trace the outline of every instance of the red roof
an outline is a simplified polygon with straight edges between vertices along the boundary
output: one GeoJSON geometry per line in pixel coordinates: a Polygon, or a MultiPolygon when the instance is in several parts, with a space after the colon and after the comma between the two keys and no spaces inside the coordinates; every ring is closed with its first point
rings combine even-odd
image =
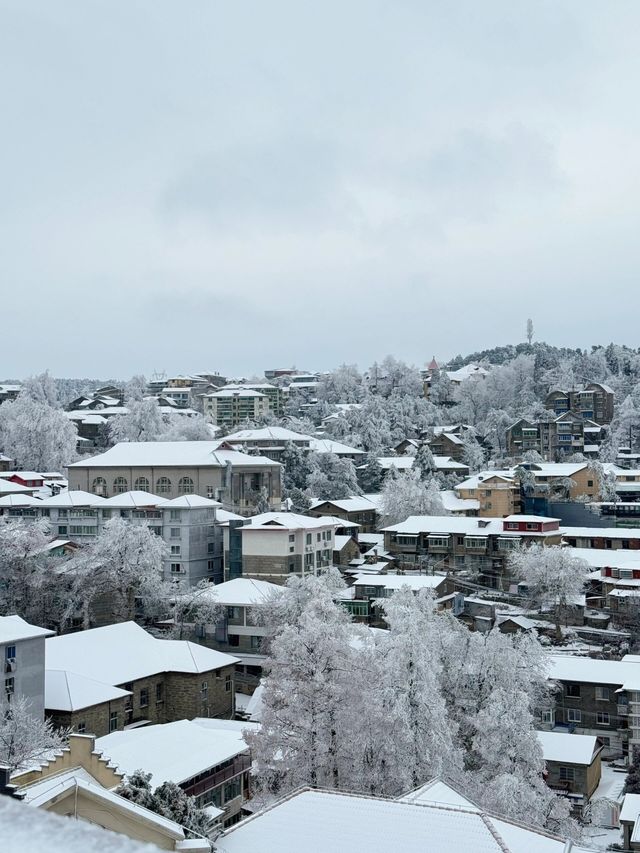
{"type": "Polygon", "coordinates": [[[438,370],[439,366],[434,356],[431,361],[428,365],[428,369],[431,370],[438,370]]]}

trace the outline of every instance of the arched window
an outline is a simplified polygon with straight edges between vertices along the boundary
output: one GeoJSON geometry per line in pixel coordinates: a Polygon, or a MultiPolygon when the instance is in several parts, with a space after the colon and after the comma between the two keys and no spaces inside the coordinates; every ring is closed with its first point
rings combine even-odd
{"type": "Polygon", "coordinates": [[[159,494],[165,494],[170,492],[172,485],[170,479],[166,477],[159,477],[156,482],[156,492],[159,494]]]}
{"type": "Polygon", "coordinates": [[[114,484],[113,488],[114,494],[120,494],[126,492],[128,489],[128,482],[126,478],[122,477],[116,477],[114,480],[114,484]]]}
{"type": "Polygon", "coordinates": [[[189,477],[182,477],[179,481],[178,488],[179,494],[194,494],[194,484],[193,480],[189,477]]]}
{"type": "Polygon", "coordinates": [[[97,477],[93,480],[92,487],[92,492],[98,496],[107,497],[107,485],[106,480],[102,477],[97,477]]]}
{"type": "Polygon", "coordinates": [[[134,490],[138,491],[149,492],[149,480],[145,477],[138,477],[135,481],[134,490]]]}

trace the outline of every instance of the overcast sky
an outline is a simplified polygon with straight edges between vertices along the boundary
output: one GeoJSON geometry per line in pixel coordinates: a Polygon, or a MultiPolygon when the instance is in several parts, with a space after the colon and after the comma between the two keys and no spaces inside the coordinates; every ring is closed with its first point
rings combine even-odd
{"type": "Polygon", "coordinates": [[[237,375],[279,365],[324,370],[345,361],[366,366],[390,352],[415,364],[523,339],[527,316],[533,317],[537,339],[576,347],[615,341],[638,346],[640,202],[640,3],[636,0],[528,0],[349,0],[316,2],[181,0],[0,0],[0,268],[2,276],[0,380],[50,369],[54,375],[112,377],[165,369],[171,374],[209,369],[237,375]]]}

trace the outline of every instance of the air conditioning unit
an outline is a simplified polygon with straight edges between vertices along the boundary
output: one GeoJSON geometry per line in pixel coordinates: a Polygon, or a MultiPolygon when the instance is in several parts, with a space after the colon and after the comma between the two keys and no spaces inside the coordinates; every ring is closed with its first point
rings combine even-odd
{"type": "Polygon", "coordinates": [[[7,673],[16,671],[17,666],[15,658],[9,658],[11,659],[7,659],[6,664],[5,670],[7,673]]]}

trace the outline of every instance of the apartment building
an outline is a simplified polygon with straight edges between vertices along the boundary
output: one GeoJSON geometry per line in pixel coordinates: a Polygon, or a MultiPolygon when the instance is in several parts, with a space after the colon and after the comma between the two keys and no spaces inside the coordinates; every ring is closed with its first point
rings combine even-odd
{"type": "Polygon", "coordinates": [[[69,489],[86,491],[106,498],[129,491],[148,491],[167,499],[193,494],[220,501],[226,509],[244,515],[251,513],[259,496],[264,494],[274,510],[281,507],[281,464],[262,456],[250,456],[227,448],[214,441],[182,441],[178,442],[122,442],[101,454],[81,460],[68,466],[69,489]]]}
{"type": "Polygon", "coordinates": [[[572,412],[584,419],[594,421],[600,425],[609,423],[613,420],[615,393],[609,386],[592,381],[581,389],[569,390],[554,389],[547,396],[544,402],[545,408],[550,409],[558,415],[568,412],[572,412]]]}
{"type": "Polygon", "coordinates": [[[269,412],[276,417],[282,417],[284,410],[284,405],[287,399],[287,389],[267,382],[257,382],[243,381],[239,383],[230,383],[224,386],[224,390],[249,390],[258,392],[262,394],[267,398],[266,402],[269,412]]]}
{"type": "Polygon", "coordinates": [[[59,726],[72,726],[76,732],[86,732],[101,736],[134,724],[163,723],[199,716],[231,718],[234,712],[234,673],[238,658],[188,641],[157,639],[132,621],[49,638],[46,642],[46,680],[45,707],[47,715],[59,726]]]}
{"type": "Polygon", "coordinates": [[[60,539],[68,539],[79,544],[86,544],[94,540],[112,518],[122,518],[134,524],[146,525],[166,542],[169,552],[164,565],[165,581],[175,577],[193,585],[206,578],[219,582],[223,579],[222,544],[222,532],[215,517],[221,503],[194,494],[184,495],[168,500],[145,491],[126,492],[109,498],[103,498],[87,492],[71,490],[38,502],[33,501],[23,512],[48,519],[53,535],[60,539]]]}
{"type": "Polygon", "coordinates": [[[268,396],[260,391],[247,388],[224,388],[202,396],[204,414],[208,421],[225,430],[234,428],[248,420],[258,420],[270,411],[268,396]]]}
{"type": "Polygon", "coordinates": [[[359,525],[359,532],[366,533],[372,533],[377,532],[380,514],[380,504],[381,496],[377,494],[369,494],[341,499],[317,501],[313,503],[307,512],[309,516],[316,518],[330,517],[339,519],[359,525]]]}
{"type": "Polygon", "coordinates": [[[17,697],[26,697],[31,703],[30,711],[34,717],[43,719],[45,706],[45,642],[47,637],[52,636],[53,632],[28,623],[18,615],[0,616],[0,663],[3,683],[0,693],[0,713],[17,697]]]}
{"type": "Polygon", "coordinates": [[[509,583],[508,561],[509,555],[522,545],[537,543],[544,545],[560,545],[562,537],[558,519],[536,516],[512,515],[502,519],[475,518],[455,516],[411,516],[403,522],[384,529],[384,548],[395,556],[398,566],[415,569],[426,568],[448,571],[464,570],[477,574],[484,585],[499,588],[509,583]]]}
{"type": "Polygon", "coordinates": [[[291,513],[264,513],[239,522],[232,521],[224,525],[225,579],[231,580],[239,576],[282,584],[293,574],[303,576],[310,573],[314,574],[332,565],[335,523],[291,513]]]}
{"type": "Polygon", "coordinates": [[[301,434],[285,428],[269,426],[269,427],[244,429],[225,436],[221,439],[221,443],[242,451],[253,453],[258,452],[276,461],[280,461],[288,445],[293,445],[306,451],[312,451],[320,454],[328,453],[357,462],[365,456],[364,451],[330,439],[301,434]]]}

